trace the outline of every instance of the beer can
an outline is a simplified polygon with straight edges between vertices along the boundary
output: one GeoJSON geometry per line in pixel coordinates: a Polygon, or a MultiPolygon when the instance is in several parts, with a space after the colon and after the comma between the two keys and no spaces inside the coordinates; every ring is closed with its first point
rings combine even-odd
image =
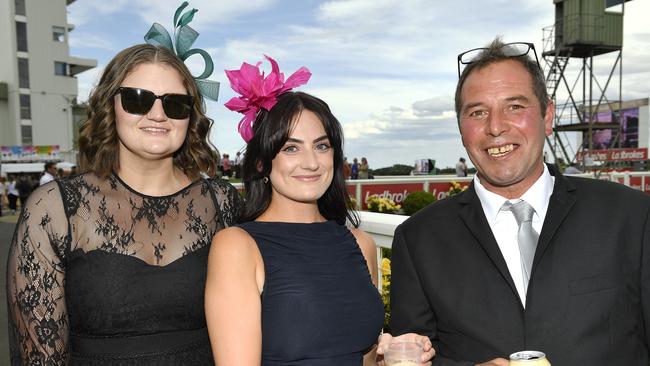
{"type": "Polygon", "coordinates": [[[509,366],[552,366],[548,360],[543,352],[535,351],[528,351],[522,351],[511,354],[509,358],[509,366]]]}

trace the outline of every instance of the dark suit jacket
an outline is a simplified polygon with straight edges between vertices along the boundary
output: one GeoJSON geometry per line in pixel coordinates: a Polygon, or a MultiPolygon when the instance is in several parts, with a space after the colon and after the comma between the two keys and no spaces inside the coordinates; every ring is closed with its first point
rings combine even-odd
{"type": "Polygon", "coordinates": [[[391,293],[391,327],[394,334],[413,332],[430,336],[438,355],[433,360],[433,365],[472,365],[523,350],[544,351],[553,366],[577,366],[648,365],[650,344],[650,196],[617,183],[563,176],[549,165],[555,184],[537,247],[524,310],[503,257],[492,233],[473,185],[463,193],[434,203],[410,218],[397,228],[393,243],[391,293]]]}

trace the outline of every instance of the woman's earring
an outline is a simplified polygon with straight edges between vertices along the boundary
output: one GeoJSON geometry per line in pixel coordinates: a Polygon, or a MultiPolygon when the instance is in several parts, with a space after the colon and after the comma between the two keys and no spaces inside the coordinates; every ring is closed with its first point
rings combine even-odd
{"type": "Polygon", "coordinates": [[[266,184],[268,184],[269,180],[270,179],[266,176],[264,177],[263,178],[263,182],[266,184]]]}

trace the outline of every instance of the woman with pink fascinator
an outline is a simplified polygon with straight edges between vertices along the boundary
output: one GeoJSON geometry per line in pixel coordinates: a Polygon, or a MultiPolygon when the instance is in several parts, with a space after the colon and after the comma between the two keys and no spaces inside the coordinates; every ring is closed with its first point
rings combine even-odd
{"type": "Polygon", "coordinates": [[[304,66],[285,80],[275,61],[267,56],[273,70],[266,76],[254,65],[244,63],[240,70],[226,71],[232,88],[242,96],[230,100],[225,106],[244,115],[238,129],[247,144],[242,169],[246,200],[239,226],[220,231],[214,238],[210,254],[206,287],[206,317],[216,363],[221,366],[298,365],[361,365],[364,355],[372,351],[383,322],[383,306],[376,286],[377,273],[374,241],[358,228],[358,219],[350,205],[343,174],[343,138],[341,126],[325,102],[311,95],[290,90],[307,82],[311,75],[304,66]],[[353,227],[349,230],[346,221],[353,227]]]}

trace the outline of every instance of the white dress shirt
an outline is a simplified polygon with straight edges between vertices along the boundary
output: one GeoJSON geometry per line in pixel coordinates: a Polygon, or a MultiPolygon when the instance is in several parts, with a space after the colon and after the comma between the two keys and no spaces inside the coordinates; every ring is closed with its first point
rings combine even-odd
{"type": "Polygon", "coordinates": [[[19,195],[19,193],[17,189],[16,188],[16,180],[11,180],[7,186],[7,195],[12,195],[18,197],[19,195]]]}
{"type": "Polygon", "coordinates": [[[533,228],[537,233],[541,233],[542,227],[546,214],[555,179],[549,172],[545,164],[544,171],[535,183],[519,198],[510,200],[488,190],[481,184],[478,174],[474,175],[474,186],[482,206],[485,215],[511,275],[524,308],[526,301],[526,287],[523,282],[521,263],[521,257],[517,237],[519,227],[511,211],[502,211],[501,208],[506,201],[513,203],[523,200],[532,206],[535,210],[532,221],[533,228]]]}
{"type": "Polygon", "coordinates": [[[55,178],[52,174],[48,173],[50,172],[45,172],[41,177],[39,181],[39,186],[42,185],[43,185],[56,179],[55,178]]]}

